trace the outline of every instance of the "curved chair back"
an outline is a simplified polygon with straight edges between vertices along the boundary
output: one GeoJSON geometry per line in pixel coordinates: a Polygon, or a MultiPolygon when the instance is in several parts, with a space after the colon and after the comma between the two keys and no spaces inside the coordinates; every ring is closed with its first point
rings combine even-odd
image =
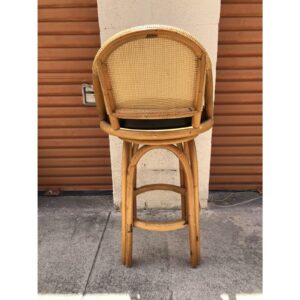
{"type": "Polygon", "coordinates": [[[205,49],[190,35],[182,30],[167,26],[157,25],[149,25],[129,29],[119,33],[107,41],[96,54],[93,64],[93,80],[97,106],[101,119],[108,118],[113,129],[119,129],[124,120],[147,120],[190,119],[193,127],[198,128],[203,117],[207,118],[212,117],[213,100],[212,95],[212,85],[211,62],[205,49]]]}

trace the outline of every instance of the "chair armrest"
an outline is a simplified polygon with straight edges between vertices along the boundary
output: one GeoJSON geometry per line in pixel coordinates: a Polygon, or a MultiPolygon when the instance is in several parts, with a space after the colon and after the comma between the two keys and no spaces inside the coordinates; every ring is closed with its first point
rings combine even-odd
{"type": "Polygon", "coordinates": [[[210,60],[207,56],[208,64],[207,62],[208,67],[206,71],[205,90],[205,105],[206,113],[208,118],[213,118],[214,108],[214,104],[213,97],[214,99],[213,90],[213,80],[211,64],[210,60]]]}
{"type": "Polygon", "coordinates": [[[93,67],[93,76],[92,74],[93,80],[93,84],[94,92],[96,103],[96,108],[101,121],[106,119],[106,112],[104,100],[102,91],[98,75],[96,70],[93,67]]]}

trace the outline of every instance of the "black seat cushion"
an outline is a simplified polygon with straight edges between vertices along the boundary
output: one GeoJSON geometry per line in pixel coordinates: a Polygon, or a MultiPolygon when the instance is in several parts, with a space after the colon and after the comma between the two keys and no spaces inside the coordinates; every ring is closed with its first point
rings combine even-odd
{"type": "Polygon", "coordinates": [[[150,119],[145,120],[131,119],[120,119],[120,126],[124,128],[133,129],[152,130],[165,129],[169,129],[185,127],[191,126],[192,117],[187,117],[187,118],[167,119],[150,119]]]}
{"type": "MultiPolygon", "coordinates": [[[[119,119],[120,123],[120,127],[125,128],[131,129],[150,130],[172,129],[178,128],[182,128],[192,126],[192,117],[184,117],[186,118],[166,119],[147,119],[143,120],[137,119],[119,119]]],[[[201,119],[201,123],[205,121],[207,119],[205,109],[204,109],[202,113],[201,119]]],[[[107,118],[107,122],[109,122],[108,117],[107,118]]]]}

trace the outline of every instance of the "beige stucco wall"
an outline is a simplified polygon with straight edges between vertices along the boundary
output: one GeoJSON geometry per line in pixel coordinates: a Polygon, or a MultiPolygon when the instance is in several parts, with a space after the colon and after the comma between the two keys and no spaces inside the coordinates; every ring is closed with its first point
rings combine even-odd
{"type": "MultiPolygon", "coordinates": [[[[197,38],[207,50],[211,58],[213,67],[214,77],[215,79],[215,74],[217,54],[218,28],[220,13],[220,0],[175,0],[171,1],[153,0],[97,0],[101,43],[102,43],[114,34],[124,29],[135,26],[149,24],[161,24],[175,26],[183,29],[189,32],[197,38]]],[[[138,168],[138,186],[149,183],[155,183],[162,182],[174,184],[179,184],[178,161],[173,155],[163,150],[155,150],[146,155],[140,162],[138,168]]],[[[210,164],[211,146],[211,130],[196,138],[196,143],[199,165],[199,188],[201,207],[207,207],[210,164]]],[[[119,208],[121,196],[121,164],[122,142],[117,138],[110,136],[110,146],[114,204],[119,208]]],[[[138,195],[138,207],[147,207],[151,208],[156,207],[164,208],[177,207],[180,203],[179,195],[171,192],[157,191],[138,195]]]]}

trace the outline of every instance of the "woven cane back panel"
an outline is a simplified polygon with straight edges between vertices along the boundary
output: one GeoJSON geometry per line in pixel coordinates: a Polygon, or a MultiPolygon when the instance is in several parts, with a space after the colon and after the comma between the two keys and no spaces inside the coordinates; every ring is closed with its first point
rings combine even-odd
{"type": "Polygon", "coordinates": [[[130,41],[122,45],[113,51],[108,58],[107,62],[109,77],[111,82],[113,95],[117,109],[132,109],[136,108],[141,109],[157,109],[164,110],[172,108],[184,108],[193,107],[195,91],[196,71],[196,57],[193,51],[187,46],[179,42],[170,39],[159,37],[154,38],[144,38],[130,41]]]}

